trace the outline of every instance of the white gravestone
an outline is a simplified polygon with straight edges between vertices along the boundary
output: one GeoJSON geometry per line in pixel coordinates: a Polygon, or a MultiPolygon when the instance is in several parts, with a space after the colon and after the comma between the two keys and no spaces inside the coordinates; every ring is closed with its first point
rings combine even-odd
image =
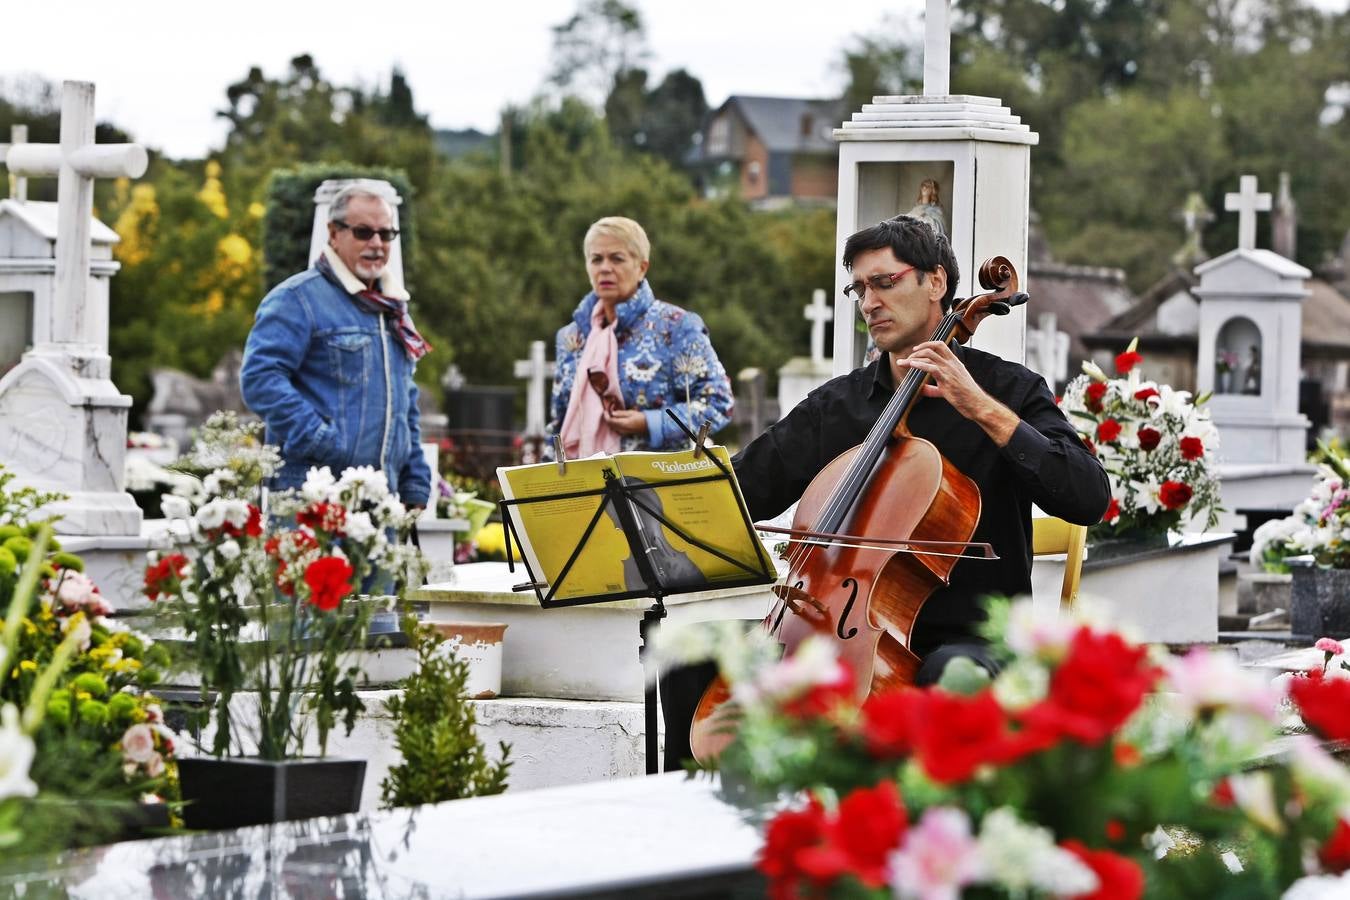
{"type": "MultiPolygon", "coordinates": [[[[11,126],[11,144],[0,144],[0,162],[4,161],[8,152],[12,147],[27,143],[28,129],[26,125],[16,124],[11,126]]],[[[27,178],[10,172],[9,177],[10,185],[9,198],[23,202],[27,197],[27,178]]]]}
{"type": "Polygon", "coordinates": [[[1070,340],[1068,334],[1057,329],[1057,315],[1052,312],[1041,312],[1038,317],[1038,327],[1027,332],[1027,366],[1042,376],[1053,391],[1068,378],[1068,355],[1070,340]]]}
{"type": "Polygon", "coordinates": [[[527,393],[525,437],[541,437],[545,434],[547,381],[552,372],[552,366],[546,359],[545,342],[541,340],[531,341],[529,358],[525,360],[516,360],[514,364],[514,377],[528,380],[527,393]]]}
{"type": "MultiPolygon", "coordinates": [[[[137,145],[94,145],[94,85],[83,82],[64,82],[59,145],[17,143],[7,148],[4,161],[13,176],[59,178],[51,262],[49,304],[45,312],[34,309],[34,346],[0,381],[0,457],[22,483],[69,496],[48,509],[62,516],[57,526],[60,533],[78,535],[140,535],[141,512],[123,488],[127,414],[131,401],[110,380],[110,359],[107,353],[107,278],[118,266],[109,259],[107,232],[91,220],[94,178],[139,177],[148,165],[145,150],[137,145]],[[100,249],[91,249],[91,238],[104,237],[100,249]]],[[[51,209],[10,200],[4,211],[12,229],[24,218],[30,227],[51,209]]]]}
{"type": "Polygon", "coordinates": [[[778,398],[780,415],[784,415],[805,398],[810,391],[832,378],[833,368],[831,360],[825,356],[825,324],[835,318],[835,311],[826,304],[826,291],[817,288],[813,292],[811,304],[804,308],[804,317],[812,322],[810,357],[792,357],[779,369],[778,398]]]}
{"type": "MultiPolygon", "coordinates": [[[[925,180],[935,181],[950,213],[948,232],[961,277],[956,296],[963,297],[982,291],[975,278],[978,267],[987,257],[1006,256],[1025,280],[1028,230],[1030,149],[1039,137],[995,98],[949,94],[950,59],[949,0],[927,0],[925,27],[924,91],[922,95],[876,97],[833,133],[840,142],[836,258],[842,255],[844,241],[855,231],[914,208],[925,180]]],[[[844,374],[860,363],[866,340],[851,327],[856,315],[854,305],[841,292],[852,276],[840,266],[836,275],[833,373],[844,374]]],[[[1006,317],[987,320],[973,339],[974,345],[1014,362],[1024,361],[1027,307],[1019,307],[1006,317]]]]}
{"type": "MultiPolygon", "coordinates": [[[[1226,208],[1239,211],[1239,247],[1194,268],[1201,282],[1193,292],[1199,300],[1197,385],[1201,392],[1215,390],[1225,353],[1237,363],[1238,385],[1235,391],[1216,393],[1209,403],[1214,421],[1220,430],[1222,459],[1227,463],[1302,467],[1308,419],[1297,411],[1300,367],[1301,303],[1308,293],[1303,282],[1312,275],[1307,269],[1275,253],[1254,246],[1256,212],[1269,209],[1270,194],[1257,194],[1255,177],[1243,175],[1241,192],[1227,195],[1226,208]]],[[[1225,491],[1225,507],[1237,508],[1225,491]]]]}

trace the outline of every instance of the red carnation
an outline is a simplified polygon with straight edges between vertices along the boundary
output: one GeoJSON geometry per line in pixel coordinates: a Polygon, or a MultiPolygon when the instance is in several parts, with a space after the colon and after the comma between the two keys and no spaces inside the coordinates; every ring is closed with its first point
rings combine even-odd
{"type": "Polygon", "coordinates": [[[1134,351],[1125,351],[1115,357],[1115,366],[1118,374],[1125,375],[1138,364],[1142,361],[1142,355],[1134,351]]]}
{"type": "Polygon", "coordinates": [[[1099,443],[1109,443],[1115,441],[1120,435],[1122,428],[1119,422],[1112,419],[1107,419],[1098,424],[1096,431],[1096,437],[1099,443]]]}
{"type": "Polygon", "coordinates": [[[343,598],[351,592],[352,588],[349,581],[354,571],[346,560],[331,555],[319,559],[309,565],[304,572],[304,580],[310,589],[310,602],[321,610],[329,611],[337,608],[343,598]]]}
{"type": "Polygon", "coordinates": [[[1236,803],[1236,798],[1230,781],[1226,776],[1214,786],[1210,796],[1210,803],[1217,808],[1226,809],[1234,807],[1236,803]]]}
{"type": "Polygon", "coordinates": [[[1205,454],[1203,443],[1198,437],[1182,437],[1179,443],[1180,451],[1183,458],[1189,460],[1199,459],[1205,454]]]}
{"type": "Polygon", "coordinates": [[[887,859],[900,843],[908,824],[906,811],[895,784],[885,780],[873,788],[856,789],[841,800],[836,815],[829,820],[822,833],[823,841],[820,845],[804,849],[798,856],[802,870],[819,882],[828,883],[843,875],[849,875],[875,889],[888,883],[887,859]]]}
{"type": "Polygon", "coordinates": [[[297,513],[296,518],[297,524],[308,527],[317,531],[322,531],[341,536],[344,532],[347,510],[340,505],[323,502],[316,502],[297,513]]]}
{"type": "Polygon", "coordinates": [[[1141,450],[1148,452],[1154,450],[1160,442],[1162,436],[1160,432],[1150,427],[1145,426],[1138,429],[1137,436],[1141,450]]]}
{"type": "Polygon", "coordinates": [[[1094,851],[1075,840],[1066,840],[1061,846],[1090,868],[1097,877],[1099,886],[1091,892],[1071,895],[1074,900],[1136,900],[1144,895],[1145,880],[1142,868],[1133,860],[1107,850],[1094,851]]]}
{"type": "Polygon", "coordinates": [[[1309,728],[1321,736],[1333,740],[1350,740],[1350,679],[1334,678],[1326,679],[1320,670],[1312,670],[1306,677],[1296,678],[1290,682],[1289,695],[1299,709],[1302,719],[1309,728]]]}
{"type": "Polygon", "coordinates": [[[1147,648],[1127,643],[1116,633],[1097,634],[1085,627],[1078,630],[1071,644],[1069,655],[1052,676],[1049,694],[1044,700],[1020,714],[1019,719],[1030,731],[1039,733],[1043,741],[1066,737],[1090,746],[1101,743],[1132,715],[1159,678],[1160,671],[1147,663],[1147,648]]]}
{"type": "Polygon", "coordinates": [[[806,693],[787,702],[782,707],[784,714],[803,720],[828,716],[841,704],[853,704],[857,701],[852,670],[845,661],[839,660],[839,674],[833,680],[812,685],[806,693]]]}
{"type": "Polygon", "coordinates": [[[162,596],[169,596],[177,591],[182,578],[186,576],[189,565],[188,559],[182,554],[174,553],[162,557],[158,563],[146,567],[144,578],[144,587],[143,592],[152,602],[162,596]]]}
{"type": "Polygon", "coordinates": [[[875,758],[886,759],[904,757],[911,753],[913,732],[911,722],[915,717],[912,711],[923,704],[923,696],[920,690],[905,687],[871,694],[861,708],[861,722],[862,734],[868,750],[875,758]]]}
{"type": "Polygon", "coordinates": [[[1191,500],[1193,493],[1192,487],[1183,483],[1169,480],[1163,482],[1159,490],[1159,500],[1167,510],[1180,510],[1191,500]]]}
{"type": "Polygon", "coordinates": [[[825,826],[825,813],[819,801],[813,795],[805,809],[780,812],[767,826],[763,845],[756,861],[756,868],[769,879],[769,895],[773,898],[795,898],[803,895],[798,883],[807,875],[798,862],[801,853],[819,843],[825,826]]]}
{"type": "Polygon", "coordinates": [[[1319,850],[1319,858],[1324,868],[1333,872],[1340,872],[1350,868],[1350,825],[1343,819],[1338,819],[1336,826],[1332,834],[1319,850]]]}
{"type": "Polygon", "coordinates": [[[1157,388],[1149,387],[1137,391],[1134,395],[1134,399],[1145,403],[1151,398],[1160,396],[1157,388]]]}
{"type": "Polygon", "coordinates": [[[1101,522],[1109,524],[1113,523],[1121,514],[1119,499],[1112,497],[1105,512],[1102,517],[1101,522]]]}
{"type": "Polygon", "coordinates": [[[1085,404],[1089,410],[1095,413],[1101,412],[1103,408],[1103,401],[1108,389],[1107,383],[1095,381],[1088,385],[1085,391],[1085,404]]]}

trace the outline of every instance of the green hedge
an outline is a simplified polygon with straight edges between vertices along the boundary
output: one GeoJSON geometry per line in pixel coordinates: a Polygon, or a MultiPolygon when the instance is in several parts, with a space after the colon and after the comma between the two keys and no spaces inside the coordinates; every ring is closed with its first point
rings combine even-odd
{"type": "Polygon", "coordinates": [[[308,256],[314,209],[313,198],[316,190],[325,180],[356,178],[377,179],[389,182],[403,199],[398,212],[405,282],[411,291],[414,281],[415,239],[416,232],[412,186],[403,170],[345,164],[306,164],[294,169],[273,170],[266,189],[267,207],[263,222],[264,276],[267,290],[296,273],[307,269],[312,263],[308,256]]]}

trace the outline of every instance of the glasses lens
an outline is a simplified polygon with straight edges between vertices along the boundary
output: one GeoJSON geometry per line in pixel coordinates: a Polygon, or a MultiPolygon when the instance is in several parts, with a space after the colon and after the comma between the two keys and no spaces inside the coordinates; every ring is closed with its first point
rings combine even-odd
{"type": "Polygon", "coordinates": [[[368,241],[378,233],[382,241],[388,243],[395,239],[400,232],[396,229],[384,228],[376,229],[363,225],[349,226],[352,233],[355,238],[361,241],[368,241]]]}
{"type": "Polygon", "coordinates": [[[862,282],[854,282],[845,286],[843,292],[846,297],[850,297],[856,302],[862,302],[864,291],[864,286],[862,282]]]}

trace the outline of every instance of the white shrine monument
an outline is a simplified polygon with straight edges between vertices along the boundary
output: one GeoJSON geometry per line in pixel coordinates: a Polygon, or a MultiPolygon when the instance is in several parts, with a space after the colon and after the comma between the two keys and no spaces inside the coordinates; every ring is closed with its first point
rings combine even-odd
{"type": "MultiPolygon", "coordinates": [[[[975,277],[981,262],[998,254],[1010,259],[1035,304],[1034,288],[1027,287],[1030,149],[1040,138],[995,98],[949,94],[950,36],[949,30],[950,0],[926,0],[923,95],[877,96],[833,133],[840,143],[836,260],[841,256],[845,240],[851,233],[889,217],[911,213],[944,223],[961,273],[956,297],[982,292],[975,277]],[[919,200],[930,181],[936,186],[936,196],[919,200]]],[[[861,362],[865,337],[843,323],[855,322],[855,306],[841,291],[852,278],[840,265],[836,274],[833,374],[845,374],[861,362]]],[[[972,343],[1013,362],[1024,360],[1026,307],[1018,307],[1009,316],[985,320],[972,343]]]]}
{"type": "Polygon", "coordinates": [[[1221,440],[1223,499],[1226,508],[1291,506],[1306,495],[1312,468],[1306,463],[1305,440],[1310,421],[1298,411],[1302,301],[1308,294],[1304,281],[1312,276],[1308,269],[1274,252],[1256,247],[1256,213],[1271,209],[1271,194],[1258,192],[1256,176],[1241,176],[1239,192],[1225,195],[1225,210],[1239,212],[1239,247],[1194,268],[1200,284],[1191,292],[1199,299],[1197,390],[1215,392],[1209,403],[1221,440]]]}
{"type": "Polygon", "coordinates": [[[31,295],[32,348],[0,380],[0,460],[16,474],[18,483],[61,493],[68,498],[47,508],[61,516],[56,531],[69,535],[140,537],[141,512],[123,486],[128,410],[132,401],[111,382],[108,349],[108,280],[118,267],[110,252],[117,235],[91,218],[94,178],[139,177],[147,168],[147,152],[137,144],[95,145],[94,84],[68,81],[63,84],[60,136],[58,145],[16,143],[7,147],[3,159],[13,177],[58,177],[58,202],[52,205],[11,198],[0,207],[0,296],[31,295]]]}

